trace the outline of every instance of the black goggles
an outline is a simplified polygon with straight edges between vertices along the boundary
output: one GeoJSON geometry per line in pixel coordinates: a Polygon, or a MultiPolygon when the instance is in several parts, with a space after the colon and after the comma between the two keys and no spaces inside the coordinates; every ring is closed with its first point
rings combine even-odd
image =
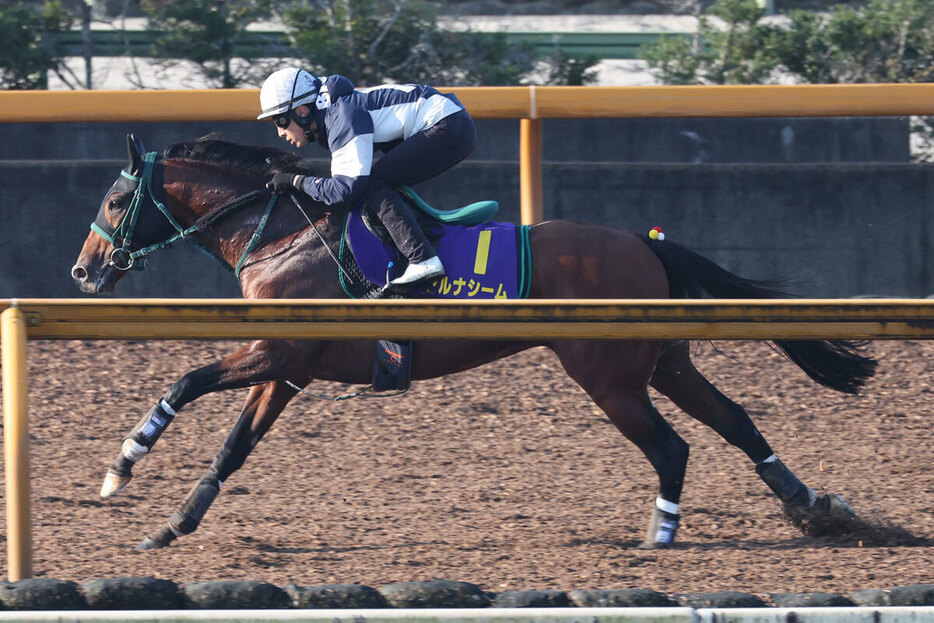
{"type": "Polygon", "coordinates": [[[283,129],[287,128],[291,123],[292,120],[289,112],[273,116],[273,120],[276,126],[283,129]]]}

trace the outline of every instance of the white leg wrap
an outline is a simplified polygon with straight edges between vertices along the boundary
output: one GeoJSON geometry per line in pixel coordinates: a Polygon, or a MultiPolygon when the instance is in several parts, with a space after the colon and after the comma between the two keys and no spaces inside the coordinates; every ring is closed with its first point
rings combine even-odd
{"type": "Polygon", "coordinates": [[[149,449],[132,439],[125,439],[122,445],[122,454],[129,460],[134,463],[138,462],[140,460],[148,453],[149,449]]]}
{"type": "Polygon", "coordinates": [[[656,507],[665,512],[671,514],[677,515],[679,512],[679,504],[673,503],[657,496],[656,501],[656,507]]]}
{"type": "Polygon", "coordinates": [[[160,399],[160,407],[169,415],[174,417],[177,413],[164,399],[160,399]]]}

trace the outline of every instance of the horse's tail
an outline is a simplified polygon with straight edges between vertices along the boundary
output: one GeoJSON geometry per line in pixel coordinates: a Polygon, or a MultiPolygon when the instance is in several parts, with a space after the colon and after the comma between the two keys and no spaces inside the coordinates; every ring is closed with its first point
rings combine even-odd
{"type": "MultiPolygon", "coordinates": [[[[668,240],[652,240],[646,234],[641,237],[661,261],[668,277],[671,298],[733,298],[766,299],[790,298],[794,296],[781,289],[781,283],[746,279],[730,272],[708,259],[668,240]]],[[[872,357],[862,354],[864,343],[841,340],[775,340],[775,345],[810,377],[816,382],[835,390],[853,394],[857,393],[874,374],[878,362],[872,357]]]]}

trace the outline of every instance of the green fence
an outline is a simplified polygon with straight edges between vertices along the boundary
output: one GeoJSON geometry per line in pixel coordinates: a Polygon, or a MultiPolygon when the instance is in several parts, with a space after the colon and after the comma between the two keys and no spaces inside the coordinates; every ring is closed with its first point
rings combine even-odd
{"type": "MultiPolygon", "coordinates": [[[[636,59],[641,46],[656,41],[661,33],[568,33],[510,32],[503,34],[508,44],[531,43],[540,54],[548,54],[560,49],[571,57],[582,58],[592,55],[602,59],[636,59]]],[[[91,30],[94,56],[107,57],[127,55],[141,57],[152,56],[154,40],[162,33],[151,31],[91,30]]],[[[250,31],[237,34],[233,42],[235,55],[250,57],[264,56],[275,57],[286,53],[290,45],[286,33],[277,31],[250,31]]],[[[82,32],[70,31],[59,35],[59,42],[64,48],[65,56],[83,56],[82,32]]],[[[494,37],[496,33],[474,32],[469,35],[476,37],[494,37]]],[[[685,36],[680,33],[671,36],[685,36]]]]}

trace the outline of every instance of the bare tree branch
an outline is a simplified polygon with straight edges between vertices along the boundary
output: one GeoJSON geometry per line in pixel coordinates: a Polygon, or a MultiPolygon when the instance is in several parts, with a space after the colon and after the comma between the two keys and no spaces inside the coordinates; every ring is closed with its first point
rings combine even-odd
{"type": "Polygon", "coordinates": [[[122,33],[126,54],[129,59],[132,71],[132,76],[128,75],[126,76],[132,85],[138,88],[146,88],[130,46],[129,35],[127,34],[126,21],[129,8],[130,0],[124,0],[120,16],[120,32],[122,33]]]}
{"type": "Polygon", "coordinates": [[[405,0],[394,3],[394,11],[392,15],[384,24],[380,32],[371,43],[364,57],[368,59],[373,57],[382,42],[391,31],[393,26],[398,20],[403,11],[405,4],[405,0]]]}

